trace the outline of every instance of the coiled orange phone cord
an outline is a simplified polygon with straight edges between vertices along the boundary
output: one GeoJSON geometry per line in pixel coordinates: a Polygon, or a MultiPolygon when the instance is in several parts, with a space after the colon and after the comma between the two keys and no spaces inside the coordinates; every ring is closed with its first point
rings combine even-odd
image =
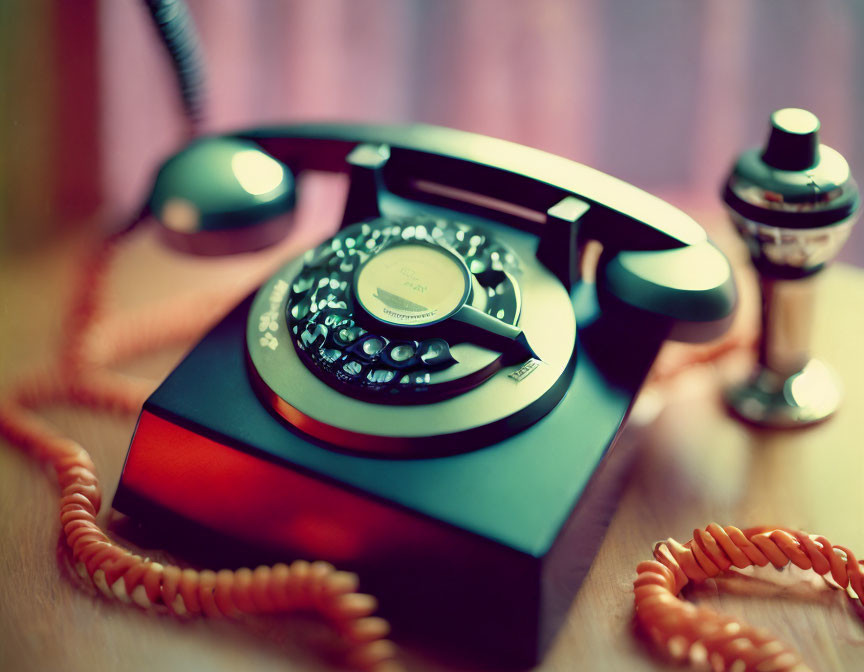
{"type": "Polygon", "coordinates": [[[805,672],[809,670],[796,651],[764,630],[741,623],[733,618],[682,600],[677,596],[688,582],[702,582],[732,568],[772,565],[779,569],[791,563],[802,569],[811,569],[822,576],[829,575],[840,588],[853,590],[858,601],[864,598],[864,561],[858,561],[850,549],[833,545],[823,537],[785,528],[756,527],[743,530],[730,526],[725,527],[712,523],[703,530],[695,529],[693,538],[684,545],[672,539],[656,544],[654,551],[655,561],[642,562],[637,567],[638,576],[634,583],[636,620],[658,648],[680,662],[695,658],[698,651],[715,672],[730,670],[737,672],[805,672]]]}
{"type": "MultiPolygon", "coordinates": [[[[155,562],[118,546],[95,522],[101,505],[101,491],[92,460],[83,447],[52,429],[35,411],[44,405],[69,402],[104,411],[134,414],[140,410],[149,390],[130,379],[103,368],[106,360],[117,359],[118,352],[96,354],[88,340],[99,313],[101,289],[119,238],[114,236],[102,243],[86,265],[68,316],[65,342],[54,372],[25,379],[0,401],[0,435],[55,469],[61,491],[59,520],[74,563],[81,577],[91,581],[106,597],[183,616],[238,617],[247,614],[315,610],[333,623],[349,645],[346,662],[356,668],[379,671],[401,669],[394,660],[395,646],[386,639],[390,624],[373,614],[378,606],[374,597],[357,592],[358,579],[355,574],[337,570],[329,563],[298,560],[289,565],[218,571],[187,569],[155,562]]],[[[184,315],[155,325],[134,324],[134,342],[125,344],[123,354],[140,354],[173,340],[191,337],[201,331],[203,315],[184,315]]],[[[220,314],[210,303],[208,313],[220,314]]]]}

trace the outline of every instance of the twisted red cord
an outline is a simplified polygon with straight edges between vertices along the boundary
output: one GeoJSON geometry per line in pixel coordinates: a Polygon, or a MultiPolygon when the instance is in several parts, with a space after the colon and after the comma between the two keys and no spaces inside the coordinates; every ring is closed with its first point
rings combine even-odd
{"type": "Polygon", "coordinates": [[[739,622],[733,618],[679,599],[678,594],[689,581],[701,582],[733,568],[773,565],[780,569],[791,563],[802,569],[810,569],[823,576],[829,574],[837,585],[854,593],[854,598],[860,601],[864,595],[864,561],[858,561],[850,549],[833,545],[824,537],[784,528],[756,527],[743,530],[730,526],[722,527],[713,522],[704,530],[695,530],[693,538],[684,545],[672,539],[657,544],[654,550],[655,560],[638,564],[634,590],[637,623],[660,649],[679,661],[695,658],[696,649],[701,649],[713,671],[733,670],[737,672],[805,672],[809,670],[796,651],[767,632],[739,622]]]}
{"type": "Polygon", "coordinates": [[[186,569],[150,561],[115,544],[95,522],[101,506],[101,491],[92,460],[83,447],[54,430],[35,411],[44,405],[62,403],[78,404],[103,411],[130,414],[138,413],[149,391],[148,385],[99,367],[124,355],[141,354],[177,339],[198,333],[212,318],[212,312],[169,311],[157,322],[149,318],[127,334],[135,335],[122,349],[112,349],[107,334],[95,346],[88,340],[101,311],[101,292],[119,239],[112,237],[102,243],[87,259],[67,316],[64,346],[59,354],[56,371],[23,379],[0,403],[0,436],[55,469],[60,489],[60,523],[75,566],[82,578],[90,580],[106,597],[183,616],[198,615],[235,618],[246,614],[315,610],[331,621],[349,645],[348,663],[359,669],[384,671],[400,668],[394,661],[395,647],[388,639],[389,623],[372,615],[378,606],[374,597],[357,592],[358,579],[354,574],[337,570],[329,563],[298,560],[289,565],[218,571],[186,569]]]}

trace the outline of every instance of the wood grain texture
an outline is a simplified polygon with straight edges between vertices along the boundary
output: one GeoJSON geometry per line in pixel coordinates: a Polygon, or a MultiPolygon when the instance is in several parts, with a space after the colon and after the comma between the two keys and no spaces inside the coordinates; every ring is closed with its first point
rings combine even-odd
{"type": "MultiPolygon", "coordinates": [[[[817,310],[814,349],[837,368],[847,390],[841,413],[821,426],[798,432],[768,432],[751,429],[728,418],[719,399],[721,386],[747,371],[749,355],[737,352],[718,365],[697,366],[669,382],[646,387],[625,439],[636,444],[639,455],[605,541],[557,639],[539,669],[554,672],[577,669],[650,671],[673,669],[650,655],[641,640],[633,636],[631,584],[637,563],[650,557],[654,542],[669,536],[685,542],[696,528],[713,521],[740,526],[774,523],[819,533],[864,555],[864,447],[861,440],[864,403],[864,364],[860,338],[864,330],[864,272],[838,264],[825,273],[817,310]]],[[[256,618],[245,624],[205,621],[183,622],[109,602],[82,588],[70,574],[58,546],[57,494],[51,476],[21,452],[0,444],[0,669],[21,672],[52,669],[79,670],[328,670],[327,652],[333,637],[323,623],[293,618],[256,618]]],[[[864,628],[845,597],[803,571],[765,569],[750,578],[709,583],[691,592],[692,598],[767,627],[798,646],[807,662],[816,670],[860,670],[864,664],[864,628]]],[[[61,338],[61,310],[80,246],[64,245],[0,265],[0,383],[5,384],[22,371],[48,367],[50,350],[61,338]]],[[[187,259],[162,251],[147,232],[130,242],[115,270],[110,301],[117,319],[136,306],[180,293],[220,287],[237,293],[284,255],[308,243],[315,231],[303,228],[297,238],[281,250],[227,261],[187,259]]],[[[135,418],[111,418],[75,409],[50,410],[50,419],[92,451],[108,502],[116,485],[135,418]]],[[[177,349],[133,363],[123,370],[158,381],[183,352],[177,349]]],[[[453,670],[413,651],[405,651],[409,670],[453,670]]],[[[158,549],[145,549],[161,559],[158,549]]]]}

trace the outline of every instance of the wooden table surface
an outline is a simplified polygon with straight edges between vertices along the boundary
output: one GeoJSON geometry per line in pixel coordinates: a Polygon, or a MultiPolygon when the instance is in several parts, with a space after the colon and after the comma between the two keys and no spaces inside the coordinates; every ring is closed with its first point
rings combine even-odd
{"type": "MultiPolygon", "coordinates": [[[[864,353],[864,272],[838,264],[824,273],[815,322],[814,350],[835,366],[846,387],[845,404],[836,417],[818,427],[794,432],[755,431],[727,417],[719,400],[722,386],[747,371],[748,352],[733,353],[719,364],[696,367],[663,384],[648,385],[641,397],[624,440],[635,446],[635,465],[604,543],[554,645],[538,669],[564,672],[576,669],[651,671],[674,669],[653,657],[633,633],[631,584],[637,563],[650,557],[654,542],[671,536],[683,542],[711,521],[740,526],[774,524],[817,532],[864,555],[864,353]]],[[[330,643],[330,630],[313,620],[267,617],[241,623],[197,621],[183,622],[106,601],[73,582],[60,550],[57,495],[51,474],[16,449],[0,443],[0,670],[214,670],[329,670],[320,653],[330,643]]],[[[691,592],[691,597],[766,627],[798,646],[807,662],[816,670],[864,670],[864,626],[843,594],[797,570],[776,571],[768,567],[749,580],[713,582],[691,592]]],[[[0,386],[24,371],[48,366],[52,350],[61,337],[61,312],[81,245],[63,243],[0,264],[0,386]]],[[[160,249],[151,233],[138,235],[126,245],[110,279],[115,322],[138,305],[208,288],[238,295],[281,256],[309,244],[311,230],[302,228],[295,239],[276,251],[229,260],[186,259],[160,249]]],[[[48,412],[50,419],[92,452],[105,492],[104,501],[111,501],[135,419],[106,417],[81,409],[57,409],[48,412]]],[[[132,363],[123,370],[159,381],[183,352],[178,349],[132,363]]],[[[450,670],[411,650],[403,652],[409,670],[450,670]]],[[[104,506],[100,520],[108,522],[111,514],[104,506]]],[[[153,557],[164,558],[157,549],[147,549],[153,557]]]]}

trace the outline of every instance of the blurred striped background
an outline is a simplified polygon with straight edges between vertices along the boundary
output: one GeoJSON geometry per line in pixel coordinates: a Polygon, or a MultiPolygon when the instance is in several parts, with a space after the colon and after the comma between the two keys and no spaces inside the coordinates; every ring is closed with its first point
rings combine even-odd
{"type": "MultiPolygon", "coordinates": [[[[209,66],[209,130],[288,120],[329,119],[435,123],[498,136],[574,158],[654,192],[693,213],[718,210],[717,191],[734,154],[762,141],[772,109],[795,105],[812,109],[823,121],[823,141],[845,153],[859,179],[864,179],[864,0],[536,0],[190,0],[209,66]]],[[[142,4],[136,0],[6,0],[0,3],[0,242],[10,250],[35,243],[57,231],[107,222],[129,212],[146,193],[155,166],[184,140],[169,67],[142,4]]],[[[864,265],[864,235],[854,235],[843,257],[864,265]]]]}

